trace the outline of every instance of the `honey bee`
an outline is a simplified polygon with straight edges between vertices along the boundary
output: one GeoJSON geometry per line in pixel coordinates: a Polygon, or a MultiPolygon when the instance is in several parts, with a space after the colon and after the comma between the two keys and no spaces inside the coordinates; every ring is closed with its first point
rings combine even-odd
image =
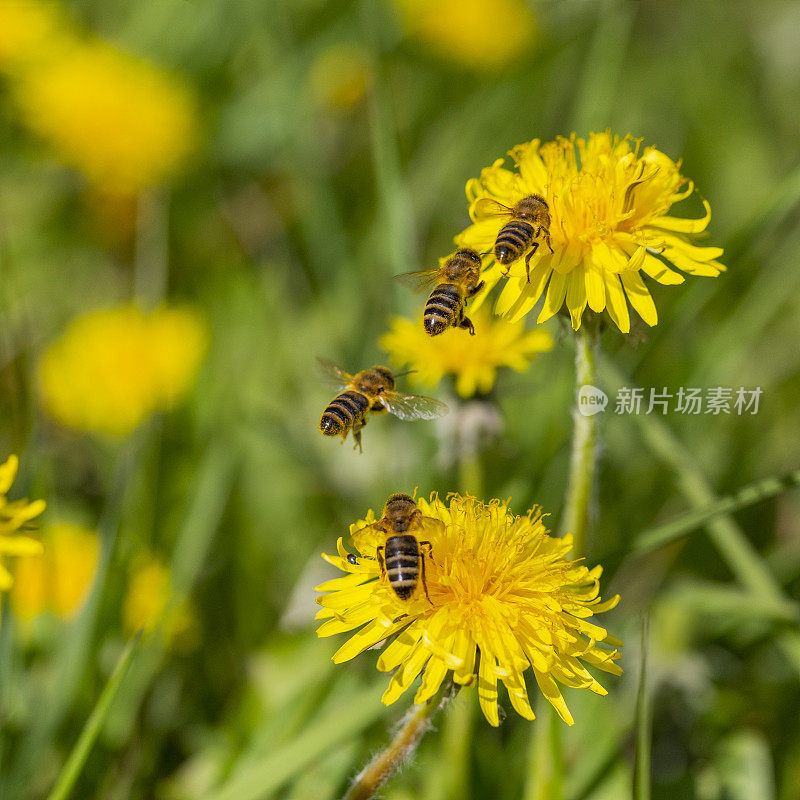
{"type": "Polygon", "coordinates": [[[432,398],[405,394],[396,390],[395,376],[387,367],[377,366],[351,375],[329,361],[318,359],[323,376],[333,382],[339,393],[326,407],[320,419],[319,428],[323,435],[330,436],[341,435],[343,443],[351,429],[356,446],[362,452],[361,431],[366,424],[368,414],[378,414],[388,412],[403,420],[424,419],[434,419],[446,413],[448,409],[446,405],[432,398]]]}
{"type": "Polygon", "coordinates": [[[482,264],[480,255],[473,249],[466,248],[458,250],[438,269],[407,273],[396,277],[416,290],[422,291],[434,286],[426,303],[423,319],[425,331],[431,336],[439,335],[450,326],[468,330],[471,335],[475,335],[474,324],[465,316],[466,302],[480,291],[486,282],[479,281],[482,264]]]}
{"type": "Polygon", "coordinates": [[[531,248],[525,260],[527,279],[530,284],[530,260],[539,247],[539,242],[535,240],[540,237],[545,241],[551,252],[554,252],[551,243],[549,228],[551,223],[548,204],[541,195],[535,194],[523,198],[512,208],[490,198],[480,198],[475,205],[475,219],[480,220],[495,216],[510,217],[510,221],[501,228],[495,241],[494,250],[495,258],[500,264],[507,265],[505,274],[507,275],[513,262],[519,259],[527,249],[531,248]]]}
{"type": "Polygon", "coordinates": [[[425,570],[425,558],[431,558],[432,546],[430,541],[417,538],[443,528],[441,520],[423,516],[412,496],[402,493],[395,493],[389,497],[384,507],[381,519],[358,532],[355,536],[376,533],[382,538],[383,544],[377,547],[376,554],[380,567],[382,579],[387,579],[390,587],[400,600],[406,600],[413,594],[420,580],[429,602],[425,570]]]}

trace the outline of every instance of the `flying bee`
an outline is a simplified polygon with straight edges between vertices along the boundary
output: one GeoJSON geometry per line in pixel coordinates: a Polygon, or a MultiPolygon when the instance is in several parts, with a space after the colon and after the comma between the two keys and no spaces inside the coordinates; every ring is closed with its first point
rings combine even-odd
{"type": "Polygon", "coordinates": [[[388,412],[403,420],[424,419],[434,419],[446,413],[448,409],[446,405],[432,398],[405,394],[396,390],[396,377],[387,367],[377,366],[351,375],[329,361],[319,359],[323,376],[333,382],[339,393],[326,407],[320,419],[319,428],[323,435],[330,436],[341,435],[343,443],[351,429],[356,446],[361,453],[361,431],[366,424],[368,415],[388,412]]]}
{"type": "Polygon", "coordinates": [[[384,507],[381,519],[357,532],[355,536],[368,537],[371,533],[378,536],[383,543],[376,548],[376,556],[379,562],[382,579],[387,579],[390,587],[400,600],[406,600],[413,594],[420,581],[430,603],[426,581],[425,558],[431,558],[432,546],[430,541],[420,538],[440,531],[444,524],[439,520],[424,516],[411,496],[403,493],[395,493],[389,497],[384,507]]]}
{"type": "Polygon", "coordinates": [[[554,252],[551,243],[549,228],[551,222],[548,203],[541,195],[535,194],[523,198],[512,208],[490,198],[480,198],[475,205],[475,218],[479,221],[495,216],[510,217],[510,221],[501,228],[496,238],[494,248],[495,259],[501,264],[507,265],[505,274],[507,275],[513,262],[519,259],[527,249],[531,248],[525,260],[527,279],[530,284],[530,260],[539,247],[539,242],[535,240],[540,237],[545,241],[551,252],[554,252]]]}
{"type": "Polygon", "coordinates": [[[475,334],[474,325],[465,314],[467,300],[476,295],[486,283],[479,278],[482,265],[481,256],[473,249],[466,248],[458,250],[438,269],[407,273],[396,277],[413,288],[422,291],[434,286],[425,305],[423,320],[425,331],[431,336],[439,335],[450,326],[468,330],[471,335],[475,334]]]}

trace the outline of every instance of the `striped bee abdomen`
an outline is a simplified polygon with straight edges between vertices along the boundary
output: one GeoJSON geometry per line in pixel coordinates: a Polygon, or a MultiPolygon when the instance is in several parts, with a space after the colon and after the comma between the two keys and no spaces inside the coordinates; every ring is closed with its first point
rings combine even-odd
{"type": "Polygon", "coordinates": [[[511,263],[520,257],[533,240],[535,231],[535,227],[522,220],[512,220],[501,229],[497,237],[494,250],[497,261],[503,264],[511,263]]]}
{"type": "Polygon", "coordinates": [[[392,589],[401,600],[407,599],[413,592],[417,585],[420,569],[421,556],[417,539],[412,535],[389,536],[385,542],[384,553],[385,567],[389,583],[392,589]]]}
{"type": "Polygon", "coordinates": [[[460,322],[464,306],[464,299],[458,287],[448,283],[444,283],[437,286],[431,293],[425,306],[423,322],[426,332],[432,336],[440,334],[450,326],[455,326],[460,322]]]}
{"type": "Polygon", "coordinates": [[[323,412],[319,426],[321,432],[328,436],[342,435],[352,428],[355,421],[365,413],[369,406],[369,400],[363,395],[351,389],[336,396],[323,412]]]}

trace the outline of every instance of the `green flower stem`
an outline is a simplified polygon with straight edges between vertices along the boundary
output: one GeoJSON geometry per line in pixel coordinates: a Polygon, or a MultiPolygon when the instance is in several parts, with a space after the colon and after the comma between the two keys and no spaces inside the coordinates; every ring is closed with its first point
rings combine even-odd
{"type": "Polygon", "coordinates": [[[649,636],[649,619],[646,614],[642,617],[641,634],[641,661],[639,685],[637,694],[635,736],[635,748],[633,790],[634,800],[650,800],[651,766],[652,712],[648,684],[647,663],[649,636]]]}
{"type": "Polygon", "coordinates": [[[420,705],[413,705],[391,743],[373,759],[370,763],[356,778],[345,796],[343,800],[367,800],[374,797],[384,783],[397,771],[416,749],[422,737],[431,726],[431,720],[437,711],[448,703],[453,694],[448,685],[443,694],[439,694],[427,702],[420,705]]]}
{"type": "Polygon", "coordinates": [[[136,300],[148,306],[155,306],[163,302],[166,296],[168,280],[169,236],[168,228],[169,212],[169,198],[166,192],[160,189],[146,189],[139,194],[137,206],[136,244],[134,262],[134,280],[133,293],[136,300]]]}
{"type": "Polygon", "coordinates": [[[458,460],[458,475],[459,491],[463,494],[469,494],[481,499],[483,494],[482,467],[477,452],[465,452],[461,451],[458,460]]]}
{"type": "Polygon", "coordinates": [[[564,800],[564,779],[565,771],[562,736],[562,721],[548,701],[542,696],[537,699],[536,721],[530,728],[530,739],[527,762],[527,769],[523,799],[528,800],[564,800]]]}
{"type": "Polygon", "coordinates": [[[597,429],[598,415],[583,416],[578,409],[578,392],[582,386],[596,383],[596,357],[599,338],[597,329],[588,319],[575,335],[576,345],[575,365],[576,375],[574,422],[569,478],[561,524],[561,534],[571,533],[574,538],[573,555],[577,557],[584,556],[589,525],[590,505],[593,489],[596,459],[597,429]]]}

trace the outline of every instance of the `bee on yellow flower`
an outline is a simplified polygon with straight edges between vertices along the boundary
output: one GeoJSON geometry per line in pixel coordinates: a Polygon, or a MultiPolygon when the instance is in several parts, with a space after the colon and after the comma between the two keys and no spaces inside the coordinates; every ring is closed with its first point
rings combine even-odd
{"type": "Polygon", "coordinates": [[[397,316],[392,320],[390,330],[381,337],[379,346],[389,354],[393,365],[399,368],[408,365],[411,371],[409,381],[434,388],[446,374],[455,377],[455,391],[464,399],[489,393],[495,384],[498,369],[505,367],[521,372],[527,369],[535,355],[553,349],[553,340],[549,332],[540,328],[526,332],[523,321],[510,323],[480,309],[473,317],[477,335],[469,337],[452,327],[433,339],[427,335],[420,322],[397,316]]]}
{"type": "Polygon", "coordinates": [[[44,354],[39,367],[40,381],[45,405],[50,414],[61,423],[72,428],[118,436],[127,435],[152,413],[172,408],[191,389],[207,346],[208,333],[200,317],[188,308],[161,308],[147,314],[131,304],[91,313],[72,321],[62,337],[52,344],[44,354]]]}
{"type": "Polygon", "coordinates": [[[572,545],[571,536],[549,537],[541,512],[535,509],[522,516],[513,515],[507,504],[496,500],[486,503],[454,493],[444,502],[434,493],[429,500],[416,500],[420,515],[437,522],[426,527],[425,591],[420,585],[408,599],[400,599],[380,563],[378,550],[386,541],[376,530],[373,510],[350,527],[352,550],[339,538],[336,556],[322,555],[327,561],[348,574],[320,585],[319,637],[351,633],[332,658],[338,664],[384,642],[377,667],[393,674],[382,700],[387,705],[396,701],[423,674],[413,702],[420,704],[434,696],[449,673],[455,685],[477,685],[479,704],[490,725],[498,726],[498,680],[505,685],[512,707],[526,719],[534,719],[525,676],[532,675],[544,695],[567,724],[574,723],[558,684],[607,694],[586,665],[619,676],[618,651],[600,644],[620,644],[589,618],[615,607],[618,597],[602,602],[599,596],[600,567],[591,568],[565,558],[572,545]]]}
{"type": "MultiPolygon", "coordinates": [[[[0,467],[0,559],[4,556],[17,556],[40,555],[43,549],[41,542],[24,535],[19,535],[18,531],[26,526],[34,518],[45,510],[45,503],[42,499],[31,502],[25,499],[8,502],[7,496],[16,476],[19,462],[16,455],[11,455],[0,467]]],[[[8,591],[14,582],[11,574],[0,561],[0,592],[8,591]]]]}
{"type": "MultiPolygon", "coordinates": [[[[641,273],[664,285],[683,283],[685,277],[675,269],[694,276],[716,276],[726,268],[717,260],[724,251],[718,247],[701,247],[694,243],[695,236],[705,230],[710,220],[710,206],[703,200],[705,215],[695,220],[669,215],[670,207],[694,193],[694,184],[680,174],[680,164],[654,147],[604,132],[584,139],[573,136],[542,144],[538,139],[510,150],[514,168],[506,168],[502,158],[483,170],[479,179],[471,179],[466,186],[472,224],[454,239],[458,246],[492,251],[499,232],[509,220],[482,210],[498,203],[512,209],[523,199],[536,195],[545,200],[549,211],[548,246],[538,247],[529,262],[522,256],[511,265],[508,279],[495,305],[495,312],[517,322],[545,297],[537,322],[545,322],[566,306],[575,330],[579,329],[587,307],[598,315],[605,311],[621,332],[630,332],[629,304],[650,327],[658,321],[656,307],[641,273]]],[[[510,269],[492,256],[483,277],[487,285],[475,301],[477,305],[510,269]]]]}

